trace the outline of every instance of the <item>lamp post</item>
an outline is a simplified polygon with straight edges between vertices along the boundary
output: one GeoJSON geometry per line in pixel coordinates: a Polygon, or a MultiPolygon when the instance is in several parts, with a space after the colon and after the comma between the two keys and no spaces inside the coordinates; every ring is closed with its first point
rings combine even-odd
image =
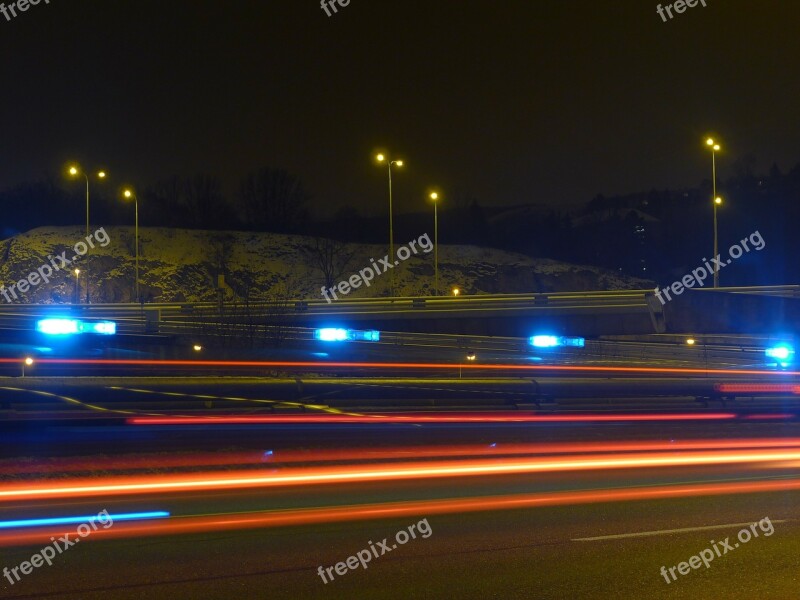
{"type": "MultiPolygon", "coordinates": [[[[392,194],[392,165],[396,165],[398,167],[402,167],[404,163],[403,160],[392,160],[382,153],[376,154],[376,160],[380,163],[386,163],[388,168],[389,196],[389,238],[390,260],[394,260],[393,229],[393,217],[392,194]]],[[[390,281],[391,295],[394,296],[394,274],[393,270],[390,274],[390,281]]]]}
{"type": "MultiPolygon", "coordinates": [[[[714,240],[713,257],[716,258],[718,253],[718,239],[717,216],[717,207],[722,203],[722,199],[717,196],[716,187],[716,171],[715,158],[716,152],[720,150],[721,146],[714,141],[713,138],[707,138],[706,145],[712,150],[712,198],[713,208],[714,230],[714,240]]],[[[714,271],[713,288],[719,288],[719,266],[715,261],[714,271]]]]}
{"type": "Polygon", "coordinates": [[[125,189],[123,192],[123,196],[127,199],[133,198],[135,206],[135,293],[136,301],[140,302],[139,285],[139,243],[138,220],[138,197],[132,189],[125,189]]]}
{"type": "Polygon", "coordinates": [[[80,301],[80,282],[79,277],[80,273],[80,269],[76,268],[74,271],[76,284],[75,282],[75,302],[77,305],[80,301]]]}
{"type": "Polygon", "coordinates": [[[25,376],[25,367],[27,366],[29,367],[33,366],[34,362],[33,358],[29,357],[27,357],[23,360],[22,365],[22,378],[26,377],[25,376]]]}
{"type": "MultiPolygon", "coordinates": [[[[81,176],[85,177],[86,187],[86,238],[89,238],[90,221],[89,216],[90,197],[89,180],[89,176],[77,165],[72,165],[68,171],[70,176],[74,177],[81,176]]],[[[89,290],[88,268],[86,271],[86,303],[90,303],[89,290]]],[[[97,173],[98,179],[106,179],[106,172],[100,169],[97,173]]]]}
{"type": "Polygon", "coordinates": [[[430,192],[429,196],[434,205],[434,246],[435,278],[435,296],[439,295],[438,263],[438,208],[439,192],[434,191],[430,192]]]}

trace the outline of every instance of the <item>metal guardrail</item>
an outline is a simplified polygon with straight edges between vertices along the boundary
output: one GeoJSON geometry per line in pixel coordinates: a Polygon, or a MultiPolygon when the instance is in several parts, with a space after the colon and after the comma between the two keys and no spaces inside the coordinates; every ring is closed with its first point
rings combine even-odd
{"type": "MultiPolygon", "coordinates": [[[[354,298],[328,303],[323,299],[303,299],[265,302],[220,304],[215,302],[179,303],[62,305],[44,304],[24,304],[0,305],[0,329],[31,329],[34,317],[60,313],[86,318],[115,319],[122,333],[197,331],[204,323],[208,327],[214,323],[239,322],[285,315],[309,315],[347,317],[385,315],[439,315],[448,312],[451,316],[494,311],[505,313],[526,312],[597,312],[650,313],[655,332],[663,331],[663,313],[661,305],[654,301],[654,290],[629,290],[486,295],[447,297],[354,298]]],[[[708,292],[773,296],[800,298],[800,285],[772,286],[702,289],[708,292]]]]}

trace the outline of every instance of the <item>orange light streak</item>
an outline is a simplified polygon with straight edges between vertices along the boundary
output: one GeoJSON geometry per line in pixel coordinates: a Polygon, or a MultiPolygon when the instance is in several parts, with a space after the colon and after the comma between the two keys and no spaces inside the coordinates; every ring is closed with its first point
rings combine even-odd
{"type": "MultiPolygon", "coordinates": [[[[92,539],[186,534],[210,531],[273,527],[296,526],[322,523],[380,519],[390,519],[412,516],[527,509],[549,506],[670,499],[675,498],[754,493],[765,493],[800,490],[800,479],[768,481],[670,485],[597,490],[556,492],[399,502],[249,513],[178,517],[146,523],[122,522],[109,529],[99,529],[92,534],[92,539]]],[[[39,544],[47,536],[62,535],[71,531],[38,529],[0,535],[0,546],[39,544]]]]}
{"type": "Polygon", "coordinates": [[[325,484],[458,477],[491,476],[532,473],[711,465],[793,461],[800,460],[800,449],[772,449],[731,452],[722,450],[716,451],[653,454],[639,453],[587,455],[569,455],[555,458],[481,459],[454,461],[407,462],[381,465],[330,466],[314,468],[291,468],[275,475],[253,470],[220,474],[219,472],[107,478],[102,484],[96,480],[72,480],[55,484],[51,482],[9,485],[0,490],[0,501],[22,501],[46,498],[67,497],[71,498],[98,495],[110,496],[287,486],[299,486],[325,484]]]}
{"type": "Polygon", "coordinates": [[[800,438],[753,438],[736,440],[720,439],[679,440],[672,442],[606,442],[501,444],[422,446],[399,446],[380,448],[315,449],[311,450],[275,449],[267,456],[261,451],[216,453],[206,452],[183,455],[105,456],[69,458],[48,458],[32,464],[22,464],[16,459],[0,459],[0,474],[41,473],[109,470],[249,465],[260,464],[268,465],[304,462],[309,463],[343,461],[367,461],[456,457],[475,457],[606,452],[610,453],[728,449],[783,448],[800,447],[800,438]]]}
{"type": "Polygon", "coordinates": [[[602,372],[699,375],[720,374],[782,376],[800,375],[799,371],[785,371],[734,369],[701,369],[658,367],[626,367],[563,365],[478,364],[472,363],[399,363],[344,362],[284,361],[234,361],[188,360],[118,359],[70,359],[48,358],[37,360],[37,364],[133,366],[234,367],[279,368],[309,368],[313,369],[328,368],[409,369],[452,369],[456,367],[475,370],[508,370],[519,371],[602,372]]]}

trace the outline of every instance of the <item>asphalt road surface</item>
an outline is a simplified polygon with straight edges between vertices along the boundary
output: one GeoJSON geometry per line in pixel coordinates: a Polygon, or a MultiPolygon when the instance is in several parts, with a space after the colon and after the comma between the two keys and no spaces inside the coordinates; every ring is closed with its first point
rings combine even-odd
{"type": "MultiPolygon", "coordinates": [[[[98,489],[38,495],[33,479],[19,474],[42,466],[39,459],[0,461],[0,507],[4,520],[141,511],[168,511],[166,519],[102,526],[45,564],[11,584],[0,578],[3,598],[629,598],[797,598],[800,533],[797,514],[800,427],[789,421],[685,421],[656,422],[472,424],[334,427],[318,426],[316,439],[308,429],[282,425],[203,427],[185,437],[181,452],[161,450],[161,441],[181,433],[171,426],[150,435],[144,458],[151,468],[141,469],[102,461],[143,459],[128,453],[83,457],[96,465],[95,471],[75,456],[46,470],[48,490],[80,480],[98,489]],[[242,439],[215,453],[238,458],[259,445],[271,453],[259,464],[232,464],[210,471],[201,458],[187,470],[176,469],[170,461],[197,456],[196,438],[219,436],[224,440],[242,439]],[[151,488],[122,492],[104,486],[134,475],[141,482],[161,482],[187,475],[198,487],[151,488]],[[707,568],[680,564],[705,551],[716,551],[707,568]],[[233,476],[248,480],[227,487],[205,487],[209,479],[233,476]],[[333,478],[277,484],[275,479],[299,474],[333,478]],[[371,558],[366,567],[348,568],[346,561],[361,551],[371,558]],[[375,468],[389,475],[359,478],[358,473],[375,468]],[[1,495],[19,487],[27,490],[14,498],[1,495]],[[414,524],[416,537],[397,535],[414,524]],[[744,542],[741,529],[760,534],[744,542]],[[469,463],[471,472],[447,472],[469,463]],[[293,451],[309,452],[294,463],[293,451]],[[379,458],[381,449],[394,456],[379,458]]],[[[0,529],[1,567],[13,569],[48,545],[56,528],[0,529]]],[[[49,456],[60,456],[59,440],[53,438],[49,456]]],[[[85,429],[85,436],[104,435],[98,427],[85,429]]]]}

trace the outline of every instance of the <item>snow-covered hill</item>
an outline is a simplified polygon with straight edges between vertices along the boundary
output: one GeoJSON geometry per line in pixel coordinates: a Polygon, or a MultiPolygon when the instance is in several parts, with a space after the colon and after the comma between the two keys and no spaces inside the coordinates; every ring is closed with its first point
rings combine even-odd
{"type": "MultiPolygon", "coordinates": [[[[185,230],[161,228],[140,228],[140,275],[142,296],[152,301],[209,301],[217,298],[219,275],[224,275],[225,295],[253,299],[299,298],[320,299],[324,278],[309,254],[313,238],[278,234],[185,230]]],[[[466,294],[511,293],[652,288],[653,282],[622,276],[606,269],[576,265],[473,246],[439,246],[440,289],[444,292],[457,286],[466,294]]],[[[81,297],[85,296],[85,271],[89,273],[91,302],[130,302],[134,297],[134,229],[129,227],[106,227],[110,241],[104,248],[98,245],[66,271],[55,273],[51,281],[34,286],[25,294],[18,293],[22,302],[60,303],[74,301],[76,278],[71,269],[81,268],[81,297]]],[[[74,256],[73,245],[85,238],[83,229],[70,227],[41,227],[0,242],[0,282],[7,287],[49,262],[47,257],[68,250],[67,257],[74,256]]],[[[398,296],[430,296],[434,285],[433,252],[426,254],[419,252],[393,269],[398,296]]],[[[388,250],[384,246],[351,244],[345,249],[352,257],[335,281],[345,280],[384,256],[388,250]]],[[[372,285],[352,291],[348,297],[365,297],[388,295],[391,274],[387,272],[375,278],[372,285]]],[[[396,249],[408,241],[396,240],[396,249]]]]}

